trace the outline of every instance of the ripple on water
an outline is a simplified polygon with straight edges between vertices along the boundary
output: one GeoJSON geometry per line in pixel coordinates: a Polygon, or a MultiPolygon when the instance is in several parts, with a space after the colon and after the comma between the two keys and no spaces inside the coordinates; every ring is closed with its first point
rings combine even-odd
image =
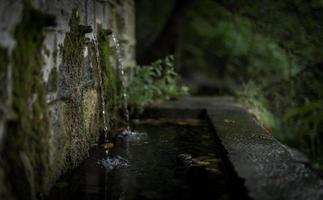
{"type": "Polygon", "coordinates": [[[148,137],[147,133],[143,132],[132,131],[130,130],[126,130],[121,133],[117,135],[117,138],[122,139],[127,142],[131,142],[135,143],[145,141],[147,141],[148,137]]]}
{"type": "Polygon", "coordinates": [[[117,157],[109,158],[109,157],[98,160],[98,164],[108,170],[119,169],[127,168],[129,165],[128,160],[120,156],[115,156],[117,157]]]}

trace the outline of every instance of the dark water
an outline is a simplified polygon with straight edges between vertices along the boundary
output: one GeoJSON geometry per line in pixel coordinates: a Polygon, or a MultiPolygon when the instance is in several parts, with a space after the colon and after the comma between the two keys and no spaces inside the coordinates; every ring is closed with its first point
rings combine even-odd
{"type": "Polygon", "coordinates": [[[143,200],[148,199],[173,200],[177,199],[181,200],[200,199],[228,199],[225,180],[221,170],[221,164],[216,155],[212,137],[207,125],[203,122],[191,124],[180,122],[182,123],[167,123],[159,124],[153,123],[137,124],[133,128],[138,134],[115,139],[113,148],[109,147],[109,158],[118,158],[118,155],[127,160],[121,160],[124,164],[111,169],[104,167],[100,160],[108,158],[104,148],[100,147],[96,147],[92,149],[90,157],[78,168],[67,174],[59,180],[46,199],[52,200],[63,199],[75,199],[88,200],[92,199],[113,200],[143,200]]]}

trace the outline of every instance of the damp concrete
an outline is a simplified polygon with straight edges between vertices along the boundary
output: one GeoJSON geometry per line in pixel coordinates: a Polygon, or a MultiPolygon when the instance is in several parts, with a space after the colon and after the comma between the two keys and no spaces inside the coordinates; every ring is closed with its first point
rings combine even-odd
{"type": "Polygon", "coordinates": [[[188,97],[175,101],[171,101],[161,104],[155,105],[148,109],[146,114],[153,116],[155,112],[158,116],[165,115],[165,117],[175,117],[180,113],[188,113],[195,114],[196,117],[202,117],[199,115],[204,115],[208,118],[215,130],[215,133],[224,149],[223,153],[231,164],[234,172],[238,178],[242,180],[243,185],[247,191],[249,198],[257,200],[276,200],[280,199],[291,200],[316,200],[323,199],[323,181],[309,168],[307,164],[296,158],[289,148],[279,142],[268,132],[264,129],[260,123],[231,97],[214,98],[208,97],[188,97]]]}

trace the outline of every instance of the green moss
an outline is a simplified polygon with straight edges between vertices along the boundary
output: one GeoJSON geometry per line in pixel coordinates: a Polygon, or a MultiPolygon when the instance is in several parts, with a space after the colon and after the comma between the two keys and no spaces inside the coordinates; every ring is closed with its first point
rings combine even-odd
{"type": "MultiPolygon", "coordinates": [[[[64,64],[66,64],[67,70],[69,73],[75,75],[80,76],[80,70],[79,66],[81,66],[83,61],[83,49],[85,45],[86,40],[83,34],[80,33],[78,27],[80,23],[80,19],[77,11],[75,10],[74,10],[71,17],[69,21],[70,31],[71,32],[66,33],[66,36],[64,40],[64,44],[62,49],[63,59],[64,64]]],[[[74,81],[77,80],[77,77],[73,78],[71,78],[70,81],[74,81]]]]}
{"type": "Polygon", "coordinates": [[[120,107],[120,104],[118,103],[117,82],[117,72],[112,66],[110,62],[111,51],[109,42],[109,38],[108,35],[104,29],[99,28],[98,33],[98,37],[100,56],[100,62],[103,75],[103,84],[106,100],[105,98],[105,103],[108,114],[108,118],[109,126],[110,129],[116,128],[116,126],[118,122],[118,111],[120,107]]]}
{"type": "Polygon", "coordinates": [[[41,51],[44,37],[42,33],[42,28],[46,23],[46,16],[39,11],[32,8],[31,4],[24,0],[24,5],[21,22],[16,27],[14,33],[16,41],[16,46],[12,53],[12,81],[13,87],[12,91],[13,99],[12,105],[16,118],[9,121],[7,125],[7,131],[1,151],[1,156],[6,162],[5,170],[7,175],[7,181],[11,183],[12,192],[16,195],[18,199],[29,199],[34,196],[33,191],[41,192],[46,181],[48,169],[48,157],[49,139],[47,109],[45,99],[45,87],[43,82],[41,69],[43,61],[41,51]],[[26,174],[26,166],[30,162],[32,170],[31,174],[26,174]],[[21,157],[24,152],[29,160],[27,164],[21,157]]]}
{"type": "Polygon", "coordinates": [[[70,167],[74,167],[78,165],[88,154],[89,146],[86,140],[86,135],[83,121],[82,98],[81,93],[75,91],[82,83],[84,72],[84,61],[83,52],[87,41],[83,33],[79,29],[80,20],[79,15],[77,10],[73,10],[70,20],[69,19],[70,32],[66,33],[63,45],[60,50],[62,54],[63,60],[63,65],[61,70],[65,75],[64,79],[65,85],[59,90],[63,90],[67,94],[64,109],[64,125],[68,138],[67,151],[66,166],[70,167]]]}
{"type": "Polygon", "coordinates": [[[247,0],[242,2],[231,1],[222,1],[222,6],[228,9],[234,15],[238,17],[244,17],[255,25],[258,32],[265,35],[269,36],[285,49],[291,54],[291,58],[296,64],[305,65],[322,60],[321,51],[321,45],[323,38],[321,33],[322,21],[322,7],[320,1],[313,0],[309,1],[304,1],[300,0],[294,1],[290,0],[273,2],[268,0],[257,2],[247,0]]]}

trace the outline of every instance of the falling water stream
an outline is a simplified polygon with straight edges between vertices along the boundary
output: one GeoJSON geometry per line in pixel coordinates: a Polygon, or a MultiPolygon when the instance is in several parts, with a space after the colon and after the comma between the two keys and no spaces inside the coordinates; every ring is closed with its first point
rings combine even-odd
{"type": "MultiPolygon", "coordinates": [[[[119,73],[121,82],[120,91],[122,103],[122,111],[124,119],[126,123],[126,127],[124,131],[123,130],[122,135],[130,135],[134,134],[134,133],[130,131],[130,127],[129,123],[130,123],[128,107],[127,86],[127,76],[125,72],[125,68],[122,61],[121,49],[120,44],[114,33],[111,34],[111,35],[114,47],[115,47],[116,55],[116,67],[119,73]]],[[[98,45],[98,41],[95,34],[91,32],[91,39],[93,40],[95,48],[95,55],[97,63],[98,68],[99,84],[100,96],[101,100],[102,114],[103,120],[104,134],[104,138],[106,142],[108,139],[107,115],[105,103],[105,96],[103,84],[103,73],[101,68],[101,64],[98,45]]]]}
{"type": "Polygon", "coordinates": [[[101,68],[101,64],[98,45],[98,41],[95,34],[93,33],[91,33],[92,38],[94,43],[95,49],[95,55],[97,63],[98,72],[99,80],[99,84],[101,103],[102,110],[103,124],[104,137],[105,141],[106,141],[108,137],[107,132],[108,132],[107,121],[107,115],[105,103],[105,96],[103,84],[103,73],[101,68]]]}
{"type": "MultiPolygon", "coordinates": [[[[121,89],[120,91],[122,99],[122,104],[123,118],[125,116],[126,128],[121,135],[124,136],[132,135],[133,132],[130,131],[129,118],[129,113],[128,109],[126,85],[126,76],[124,66],[122,62],[121,57],[120,45],[115,35],[112,32],[112,38],[116,51],[116,67],[120,75],[121,83],[121,89]]],[[[97,63],[98,68],[99,82],[100,93],[103,119],[104,133],[104,138],[105,142],[109,142],[108,138],[109,138],[108,134],[107,119],[107,115],[105,103],[105,94],[103,84],[103,73],[101,67],[100,54],[99,50],[98,41],[95,34],[93,32],[91,35],[94,43],[95,49],[95,55],[97,63]]],[[[128,167],[128,161],[122,157],[118,155],[118,156],[109,156],[109,150],[105,151],[106,156],[98,160],[97,164],[101,165],[107,170],[104,175],[105,184],[104,190],[105,190],[104,194],[104,199],[108,199],[106,195],[108,190],[107,186],[108,172],[110,170],[124,168],[128,167]]]]}
{"type": "Polygon", "coordinates": [[[129,120],[128,102],[127,91],[127,76],[125,72],[125,67],[122,61],[121,49],[120,44],[114,33],[111,34],[111,35],[114,45],[116,52],[116,65],[117,69],[120,73],[121,85],[121,89],[120,91],[122,99],[122,110],[124,119],[127,125],[127,126],[124,132],[122,133],[127,135],[131,133],[130,129],[129,120]]]}
{"type": "MultiPolygon", "coordinates": [[[[130,130],[130,123],[128,107],[127,90],[127,76],[125,72],[125,68],[122,61],[121,49],[120,44],[114,33],[111,33],[111,36],[115,50],[116,54],[115,53],[116,59],[116,68],[118,72],[120,79],[120,93],[122,104],[122,116],[124,121],[125,119],[126,125],[125,130],[121,133],[117,134],[117,137],[122,138],[126,140],[132,140],[140,137],[142,133],[134,132],[130,130]]],[[[96,53],[96,57],[98,65],[99,79],[99,84],[101,96],[103,121],[104,129],[104,134],[105,142],[109,142],[108,138],[107,127],[107,116],[105,104],[105,96],[103,85],[103,71],[102,73],[100,58],[98,46],[98,41],[94,33],[92,36],[94,42],[96,53]]],[[[112,156],[109,154],[109,150],[105,150],[106,156],[103,158],[98,160],[98,164],[104,167],[107,171],[115,169],[126,168],[128,167],[128,162],[129,161],[118,155],[116,156],[112,156]]],[[[126,146],[125,150],[128,151],[130,147],[126,146]]],[[[130,152],[127,153],[130,155],[130,152]]],[[[107,177],[107,174],[104,175],[107,177]]]]}

